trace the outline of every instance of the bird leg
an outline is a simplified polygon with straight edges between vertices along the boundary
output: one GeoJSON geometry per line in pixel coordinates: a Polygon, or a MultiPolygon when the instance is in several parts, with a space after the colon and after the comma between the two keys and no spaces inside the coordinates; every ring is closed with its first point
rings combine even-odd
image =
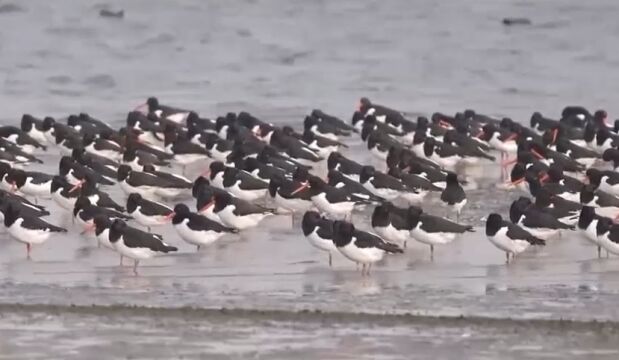
{"type": "Polygon", "coordinates": [[[124,265],[123,262],[124,256],[122,255],[120,255],[120,265],[118,265],[122,267],[124,265]]]}
{"type": "Polygon", "coordinates": [[[509,252],[506,252],[506,264],[509,264],[510,259],[509,254],[509,252]]]}
{"type": "Polygon", "coordinates": [[[434,259],[434,245],[430,245],[431,255],[431,261],[435,260],[434,259]]]}
{"type": "Polygon", "coordinates": [[[147,226],[147,229],[150,234],[151,231],[151,227],[149,226],[147,226]]]}
{"type": "Polygon", "coordinates": [[[197,251],[201,250],[200,249],[200,245],[197,245],[197,251]]]}
{"type": "Polygon", "coordinates": [[[600,247],[598,244],[597,249],[598,258],[601,258],[601,245],[600,247]]]}
{"type": "Polygon", "coordinates": [[[361,273],[362,277],[365,276],[366,266],[365,262],[363,265],[362,263],[362,268],[361,273]]]}
{"type": "Polygon", "coordinates": [[[137,268],[139,264],[139,260],[134,260],[134,265],[133,269],[134,275],[138,276],[137,268]]]}
{"type": "Polygon", "coordinates": [[[406,239],[403,243],[403,248],[405,248],[406,250],[407,246],[407,241],[406,239]]]}
{"type": "Polygon", "coordinates": [[[367,276],[370,276],[370,271],[372,264],[371,262],[369,265],[368,263],[368,267],[366,273],[367,276]]]}
{"type": "Polygon", "coordinates": [[[330,251],[328,254],[329,258],[328,260],[329,264],[329,267],[332,267],[332,255],[330,251]]]}
{"type": "Polygon", "coordinates": [[[31,260],[31,245],[30,243],[26,243],[27,253],[27,259],[30,260],[31,260]]]}

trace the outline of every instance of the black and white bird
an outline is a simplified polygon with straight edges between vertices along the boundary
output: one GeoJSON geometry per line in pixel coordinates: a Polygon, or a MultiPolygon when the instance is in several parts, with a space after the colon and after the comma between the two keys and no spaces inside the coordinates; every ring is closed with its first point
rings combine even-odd
{"type": "Polygon", "coordinates": [[[180,109],[170,106],[164,105],[159,103],[159,100],[155,97],[149,97],[145,103],[137,107],[137,111],[138,110],[146,106],[148,113],[153,113],[160,118],[169,120],[177,124],[183,124],[186,120],[190,112],[189,110],[180,109]]]}
{"type": "Polygon", "coordinates": [[[602,218],[598,220],[597,227],[598,244],[608,252],[615,255],[619,255],[619,225],[613,223],[611,219],[606,218],[602,218]]]}
{"type": "Polygon", "coordinates": [[[303,213],[311,209],[313,206],[310,189],[305,187],[304,184],[278,176],[274,176],[270,181],[268,191],[270,196],[276,205],[294,214],[297,213],[303,213]],[[302,187],[304,188],[299,191],[296,190],[302,187]]]}
{"type": "Polygon", "coordinates": [[[304,215],[302,221],[302,230],[305,237],[311,245],[320,250],[327,252],[329,256],[328,262],[330,267],[332,266],[332,254],[338,251],[333,240],[333,234],[332,230],[333,224],[331,220],[321,217],[319,213],[314,211],[307,211],[304,215]]]}
{"type": "Polygon", "coordinates": [[[51,183],[54,176],[42,172],[26,171],[19,169],[13,168],[9,170],[5,180],[10,184],[13,191],[19,191],[26,195],[33,196],[35,200],[39,197],[49,197],[51,192],[51,183]]]}
{"type": "Polygon", "coordinates": [[[355,181],[359,181],[359,176],[361,172],[363,165],[360,164],[343,156],[343,155],[338,152],[332,152],[329,156],[327,160],[327,164],[328,170],[336,170],[338,171],[347,177],[355,181]]]}
{"type": "Polygon", "coordinates": [[[48,139],[45,134],[46,132],[43,127],[43,120],[36,118],[29,114],[23,114],[21,119],[20,126],[21,130],[27,134],[32,138],[41,144],[45,144],[48,143],[48,139]]]}
{"type": "Polygon", "coordinates": [[[130,193],[127,199],[126,206],[127,213],[131,216],[141,225],[146,227],[149,232],[153,226],[160,226],[169,223],[174,212],[170,207],[161,203],[144,198],[138,193],[130,193]]]}
{"type": "Polygon", "coordinates": [[[546,241],[560,235],[561,230],[573,230],[576,228],[572,225],[568,225],[560,221],[555,217],[547,212],[541,211],[534,207],[530,199],[525,197],[521,197],[511,203],[509,212],[510,220],[535,236],[546,241]]]}
{"type": "Polygon", "coordinates": [[[219,217],[225,225],[231,227],[242,230],[257,226],[263,219],[275,213],[275,210],[255,205],[244,200],[236,198],[227,193],[217,193],[210,204],[205,205],[205,209],[211,206],[215,206],[213,210],[219,217]]]}
{"type": "Polygon", "coordinates": [[[162,235],[153,234],[128,226],[124,221],[117,219],[112,222],[109,232],[109,239],[116,250],[122,255],[130,258],[134,260],[133,272],[137,275],[137,268],[141,260],[149,259],[158,255],[178,251],[176,247],[167,245],[163,240],[162,235]]]}
{"type": "Polygon", "coordinates": [[[251,202],[265,197],[270,184],[263,181],[242,170],[231,167],[226,167],[223,173],[222,184],[225,189],[233,195],[241,199],[251,202]]]}
{"type": "Polygon", "coordinates": [[[86,197],[90,200],[91,204],[101,207],[112,209],[119,212],[124,212],[125,208],[112,199],[112,197],[106,192],[102,191],[97,188],[95,180],[91,176],[87,176],[85,181],[81,181],[73,187],[70,191],[73,193],[77,193],[82,196],[86,197]]]}
{"type": "Polygon", "coordinates": [[[510,262],[510,254],[512,258],[516,255],[521,253],[528,249],[531,245],[545,245],[545,241],[534,236],[530,233],[519,226],[503,219],[498,213],[491,213],[488,217],[486,223],[486,236],[490,242],[506,254],[506,263],[510,262]]]}
{"type": "Polygon", "coordinates": [[[474,232],[473,227],[468,225],[462,225],[441,217],[431,215],[424,212],[421,208],[415,207],[410,207],[407,214],[407,223],[411,237],[420,242],[430,246],[431,259],[433,259],[434,246],[447,244],[453,241],[460,235],[466,232],[474,232]]]}
{"type": "Polygon", "coordinates": [[[413,203],[420,201],[420,194],[417,190],[409,188],[398,179],[394,177],[376,170],[371,166],[363,166],[360,173],[359,181],[365,188],[375,195],[390,201],[394,200],[397,198],[402,198],[413,203]]]}
{"type": "MultiPolygon", "coordinates": [[[[21,214],[26,216],[39,217],[46,216],[50,214],[50,213],[44,206],[40,205],[36,205],[20,195],[2,190],[0,190],[0,206],[6,206],[6,204],[11,204],[14,210],[16,210],[21,214]]],[[[0,212],[0,223],[4,218],[2,212],[0,212]]]]}
{"type": "Polygon", "coordinates": [[[55,233],[60,233],[67,232],[66,229],[50,224],[44,220],[34,216],[22,214],[9,202],[3,202],[0,210],[3,214],[4,218],[4,225],[7,229],[8,233],[16,240],[26,244],[27,256],[30,260],[31,246],[41,244],[48,240],[51,235],[55,233]]]}
{"type": "Polygon", "coordinates": [[[612,221],[612,219],[597,215],[594,208],[587,206],[583,206],[580,213],[577,226],[580,231],[588,241],[589,241],[597,247],[598,257],[601,257],[601,247],[598,236],[597,229],[597,225],[600,220],[605,219],[612,221]]]}
{"type": "Polygon", "coordinates": [[[448,173],[446,180],[446,187],[442,192],[440,198],[443,203],[444,203],[454,211],[456,212],[457,222],[459,222],[459,217],[463,207],[466,205],[467,201],[466,195],[464,190],[460,184],[457,175],[454,173],[448,173]]]}
{"type": "Polygon", "coordinates": [[[397,211],[394,205],[388,202],[387,202],[375,207],[371,217],[371,225],[376,234],[389,241],[399,244],[406,248],[408,240],[411,238],[409,225],[406,217],[401,211],[397,211]]]}
{"type": "Polygon", "coordinates": [[[199,251],[201,246],[207,246],[215,242],[225,235],[231,233],[238,233],[237,229],[224,226],[217,222],[211,220],[199,214],[191,212],[187,206],[183,204],[177,204],[174,208],[172,223],[176,231],[183,240],[192,245],[195,245],[199,251]]]}
{"type": "Polygon", "coordinates": [[[223,162],[217,161],[213,161],[215,162],[210,163],[208,168],[205,172],[200,175],[206,178],[210,181],[211,185],[221,189],[224,189],[223,181],[223,177],[226,166],[223,162]]]}
{"type": "Polygon", "coordinates": [[[343,189],[347,191],[349,195],[359,199],[365,200],[377,203],[380,203],[386,200],[375,195],[358,182],[351,179],[347,177],[337,170],[329,170],[327,177],[327,183],[332,186],[339,189],[343,189]]]}
{"type": "Polygon", "coordinates": [[[615,196],[619,196],[619,173],[609,170],[605,171],[593,168],[589,168],[586,172],[586,176],[590,184],[592,184],[600,190],[606,192],[615,196]]]}
{"type": "Polygon", "coordinates": [[[93,205],[87,197],[80,195],[76,201],[73,210],[73,216],[82,229],[84,233],[86,233],[94,218],[98,215],[104,215],[112,219],[121,219],[126,220],[131,219],[131,217],[117,211],[110,209],[93,205]]]}
{"type": "Polygon", "coordinates": [[[361,230],[357,230],[353,224],[345,221],[335,221],[333,224],[333,240],[338,251],[345,257],[358,264],[362,263],[362,275],[369,275],[371,267],[371,265],[383,259],[385,253],[403,253],[403,250],[395,244],[387,242],[378,236],[361,230]]]}
{"type": "Polygon", "coordinates": [[[355,199],[350,196],[346,190],[333,187],[324,182],[323,180],[315,176],[309,176],[308,181],[301,183],[297,189],[292,192],[293,195],[297,194],[302,191],[309,188],[309,196],[316,207],[321,213],[326,214],[331,218],[336,220],[351,219],[355,205],[365,202],[359,199],[355,199]]]}
{"type": "Polygon", "coordinates": [[[604,191],[596,190],[593,184],[584,185],[580,192],[580,203],[585,206],[590,206],[596,208],[596,213],[606,216],[614,218],[619,215],[619,198],[604,191]]]}

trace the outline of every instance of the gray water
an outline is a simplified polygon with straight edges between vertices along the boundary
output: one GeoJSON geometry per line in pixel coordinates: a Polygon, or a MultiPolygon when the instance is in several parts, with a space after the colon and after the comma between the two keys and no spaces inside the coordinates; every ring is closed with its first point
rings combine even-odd
{"type": "MultiPolygon", "coordinates": [[[[139,277],[117,265],[117,256],[76,233],[66,214],[56,210],[50,220],[71,227],[71,235],[34,248],[32,261],[25,260],[25,248],[4,235],[0,238],[0,358],[89,358],[94,356],[145,358],[199,357],[222,358],[452,358],[617,357],[616,332],[619,259],[597,259],[595,249],[577,235],[566,235],[505,265],[503,255],[489,244],[482,232],[483,217],[490,211],[504,212],[516,194],[496,189],[498,169],[488,166],[476,170],[479,187],[468,192],[470,200],[463,219],[479,230],[437,250],[432,262],[427,247],[411,243],[404,255],[389,257],[365,280],[346,259],[335,257],[333,270],[328,268],[325,256],[309,246],[289,217],[279,216],[266,220],[263,226],[198,252],[181,241],[168,226],[157,230],[181,252],[142,263],[139,277]],[[192,310],[229,308],[224,316],[192,310]],[[562,319],[568,320],[562,327],[551,322],[562,319]],[[194,309],[179,313],[172,310],[179,307],[194,309]],[[602,328],[591,321],[609,322],[602,328]]],[[[556,118],[564,105],[581,104],[593,109],[605,108],[614,119],[619,108],[613,95],[619,92],[617,40],[619,4],[614,1],[312,1],[142,1],[110,3],[82,1],[18,1],[11,8],[0,2],[0,64],[3,124],[17,124],[22,113],[60,117],[83,111],[121,127],[126,112],[156,94],[162,102],[199,111],[205,117],[244,109],[267,121],[299,127],[303,116],[314,107],[348,119],[361,95],[411,113],[454,112],[469,108],[526,122],[534,110],[556,118]],[[532,26],[503,27],[502,17],[530,17],[532,26]],[[97,13],[104,7],[125,9],[125,19],[100,18],[97,13]]],[[[354,137],[347,154],[364,163],[375,162],[354,137]]],[[[54,172],[58,157],[53,150],[40,156],[48,161],[39,170],[54,172]]],[[[355,214],[355,224],[367,229],[368,211],[355,214]]],[[[115,187],[110,192],[120,200],[123,194],[115,187]]],[[[441,212],[430,200],[427,211],[441,212]]],[[[195,164],[193,175],[206,164],[195,164]]]]}

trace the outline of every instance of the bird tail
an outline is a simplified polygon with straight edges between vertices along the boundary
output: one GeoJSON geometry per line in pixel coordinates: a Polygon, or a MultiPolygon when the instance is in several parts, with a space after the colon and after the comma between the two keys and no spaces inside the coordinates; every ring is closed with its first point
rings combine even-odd
{"type": "Polygon", "coordinates": [[[403,253],[403,250],[397,245],[392,243],[386,242],[382,242],[378,247],[383,250],[390,253],[403,253]]]}
{"type": "Polygon", "coordinates": [[[470,225],[465,225],[465,231],[468,232],[475,232],[474,227],[470,225]]]}
{"type": "Polygon", "coordinates": [[[165,253],[174,252],[178,251],[178,248],[173,246],[170,246],[166,244],[163,244],[161,251],[165,253]]]}
{"type": "Polygon", "coordinates": [[[49,228],[51,232],[68,232],[68,230],[64,228],[52,225],[50,225],[49,228]]]}
{"type": "Polygon", "coordinates": [[[239,229],[233,228],[227,228],[227,231],[234,234],[239,233],[239,229]]]}
{"type": "Polygon", "coordinates": [[[532,236],[531,237],[527,239],[530,244],[533,245],[545,246],[546,244],[545,240],[543,240],[539,238],[532,236]]]}
{"type": "Polygon", "coordinates": [[[481,156],[489,160],[494,162],[495,160],[496,162],[496,158],[493,156],[486,153],[482,150],[480,149],[481,156]]]}

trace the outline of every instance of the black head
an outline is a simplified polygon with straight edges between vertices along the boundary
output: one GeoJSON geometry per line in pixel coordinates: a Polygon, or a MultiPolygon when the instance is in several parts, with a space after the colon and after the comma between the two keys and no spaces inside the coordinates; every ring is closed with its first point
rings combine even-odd
{"type": "Polygon", "coordinates": [[[599,236],[604,234],[611,230],[611,229],[614,225],[611,219],[603,217],[599,219],[596,227],[597,235],[599,236]]]}
{"type": "Polygon", "coordinates": [[[145,164],[142,168],[142,170],[143,172],[154,173],[157,171],[154,165],[152,164],[145,164]]]}
{"type": "Polygon", "coordinates": [[[539,122],[541,121],[542,117],[541,113],[537,112],[534,112],[531,117],[530,122],[530,126],[532,127],[536,127],[539,122]]]}
{"type": "Polygon", "coordinates": [[[95,233],[98,234],[102,233],[105,229],[110,229],[112,225],[112,222],[107,216],[103,215],[98,215],[93,218],[93,222],[95,227],[95,233]]]}
{"type": "Polygon", "coordinates": [[[514,166],[511,171],[510,175],[510,179],[512,183],[518,182],[524,180],[526,174],[526,170],[525,165],[519,162],[514,165],[514,166]]]}
{"type": "Polygon", "coordinates": [[[424,148],[424,154],[429,157],[430,156],[434,153],[434,148],[436,144],[435,138],[429,137],[425,140],[423,150],[424,148]]]}
{"type": "Polygon", "coordinates": [[[191,212],[188,206],[184,204],[180,203],[174,206],[173,213],[172,223],[174,224],[178,224],[180,223],[188,217],[190,216],[191,212]]]}
{"type": "Polygon", "coordinates": [[[607,161],[619,162],[619,150],[614,148],[612,148],[604,151],[603,155],[602,153],[602,158],[603,160],[609,162],[607,161]]]}
{"type": "Polygon", "coordinates": [[[196,208],[198,212],[201,212],[205,210],[209,207],[215,204],[214,201],[214,193],[212,189],[208,188],[204,188],[201,192],[197,194],[196,199],[196,208]]]}
{"type": "Polygon", "coordinates": [[[578,227],[581,229],[586,229],[596,216],[595,210],[593,207],[587,206],[583,206],[580,213],[578,223],[578,227]]]}
{"type": "Polygon", "coordinates": [[[120,238],[127,227],[127,224],[123,221],[119,219],[117,219],[112,222],[112,224],[110,228],[109,238],[111,243],[116,243],[120,238]]]}
{"type": "Polygon", "coordinates": [[[214,161],[216,162],[212,162],[209,166],[210,179],[212,179],[218,174],[221,172],[225,171],[226,167],[223,163],[219,161],[214,161]]]}
{"type": "Polygon", "coordinates": [[[61,189],[70,188],[71,186],[65,178],[60,176],[55,176],[52,178],[51,187],[51,193],[55,193],[58,189],[61,189]]]}
{"type": "Polygon", "coordinates": [[[34,125],[35,120],[33,116],[29,114],[23,114],[22,118],[21,119],[21,130],[27,132],[31,131],[34,125]]]}
{"type": "Polygon", "coordinates": [[[372,106],[372,104],[370,100],[366,97],[361,97],[358,104],[358,110],[365,114],[372,106]]]}
{"type": "Polygon", "coordinates": [[[479,136],[479,140],[480,139],[484,141],[489,141],[497,130],[495,126],[491,124],[487,124],[482,127],[482,131],[479,136]]]}
{"type": "Polygon", "coordinates": [[[417,125],[418,129],[420,128],[427,129],[428,125],[429,127],[430,122],[428,118],[423,116],[419,116],[417,119],[417,125]]]}
{"type": "Polygon", "coordinates": [[[204,187],[206,187],[210,186],[210,181],[206,178],[202,176],[198,176],[194,182],[192,188],[192,196],[195,197],[202,191],[204,187]]]}
{"type": "Polygon", "coordinates": [[[81,148],[76,148],[72,150],[71,154],[71,158],[80,163],[84,161],[85,155],[86,154],[85,149],[80,147],[81,148]]]}
{"type": "Polygon", "coordinates": [[[94,134],[85,134],[82,139],[82,144],[85,148],[86,147],[93,143],[96,139],[94,134]]]}
{"type": "Polygon", "coordinates": [[[592,201],[595,197],[595,185],[591,184],[587,184],[582,187],[580,193],[580,200],[581,204],[587,204],[592,201]]]}
{"type": "Polygon", "coordinates": [[[215,199],[214,206],[214,212],[218,212],[222,210],[232,202],[232,197],[230,194],[222,192],[223,193],[218,193],[214,195],[214,201],[215,199]]]}
{"type": "Polygon", "coordinates": [[[551,182],[556,183],[554,182],[558,182],[564,178],[564,175],[562,166],[558,164],[552,163],[554,164],[551,164],[547,172],[549,178],[551,182]]]}
{"type": "Polygon", "coordinates": [[[270,179],[268,190],[269,191],[269,195],[273,198],[275,197],[278,190],[282,185],[283,180],[278,176],[275,176],[270,179]]]}
{"type": "Polygon", "coordinates": [[[142,196],[138,193],[132,193],[128,196],[126,206],[128,212],[132,212],[136,210],[136,209],[142,201],[143,200],[142,196]]]}
{"type": "Polygon", "coordinates": [[[324,180],[319,177],[315,176],[309,176],[308,179],[308,183],[313,192],[319,192],[324,189],[328,186],[324,181],[324,180]]]}
{"type": "Polygon", "coordinates": [[[596,189],[600,186],[601,180],[604,175],[604,173],[598,169],[593,168],[589,168],[586,172],[586,176],[590,184],[594,186],[596,189]]]}
{"type": "Polygon", "coordinates": [[[253,157],[248,157],[243,160],[242,166],[245,171],[250,172],[261,168],[263,168],[261,167],[265,165],[262,163],[257,159],[253,157]]]}
{"type": "Polygon", "coordinates": [[[297,167],[294,172],[292,177],[293,181],[300,182],[306,182],[310,176],[310,175],[307,169],[302,167],[297,167]]]}
{"type": "Polygon", "coordinates": [[[69,171],[69,170],[73,168],[76,163],[75,162],[71,157],[67,156],[63,156],[60,160],[59,165],[59,174],[63,176],[65,176],[69,171]]]}
{"type": "Polygon", "coordinates": [[[75,217],[79,211],[92,205],[88,197],[80,195],[77,199],[74,205],[73,214],[75,217]]]}
{"type": "Polygon", "coordinates": [[[361,137],[363,141],[366,141],[371,134],[374,133],[376,126],[375,124],[367,122],[366,121],[363,125],[361,133],[361,137]]]}
{"type": "Polygon", "coordinates": [[[372,166],[363,166],[361,169],[359,177],[360,179],[360,183],[364,183],[366,182],[375,175],[376,169],[372,166]]]}
{"type": "Polygon", "coordinates": [[[524,197],[520,197],[520,198],[512,202],[509,211],[510,220],[515,223],[517,223],[526,210],[531,204],[530,199],[524,197]]]}
{"type": "Polygon", "coordinates": [[[450,172],[448,172],[446,178],[446,182],[447,186],[452,185],[459,185],[457,174],[450,172]]]}
{"type": "Polygon", "coordinates": [[[491,213],[488,217],[486,223],[486,235],[489,236],[494,236],[499,230],[503,225],[503,221],[502,216],[496,213],[491,213]]]}
{"type": "Polygon", "coordinates": [[[504,118],[503,118],[500,123],[500,127],[506,129],[513,131],[515,129],[515,125],[520,125],[516,123],[510,118],[506,118],[508,117],[504,118]]]}
{"type": "Polygon", "coordinates": [[[604,110],[596,110],[593,116],[593,119],[596,124],[601,125],[605,125],[605,120],[607,119],[608,115],[606,111],[604,110]]]}
{"type": "Polygon", "coordinates": [[[304,120],[304,130],[310,130],[313,126],[318,124],[320,122],[317,118],[310,116],[306,116],[304,120]]]}
{"type": "Polygon", "coordinates": [[[414,135],[413,140],[413,145],[416,145],[421,144],[425,142],[427,137],[425,131],[419,128],[418,128],[414,135]]]}
{"type": "Polygon", "coordinates": [[[408,208],[407,215],[407,220],[409,228],[409,229],[413,229],[416,227],[420,220],[423,213],[423,211],[420,207],[412,206],[408,208]]]}
{"type": "Polygon", "coordinates": [[[403,151],[403,149],[401,149],[395,146],[391,146],[389,150],[387,156],[386,162],[388,168],[396,167],[400,165],[401,159],[401,155],[403,151]]]}
{"type": "Polygon", "coordinates": [[[475,117],[476,116],[476,112],[474,110],[470,109],[466,109],[463,113],[464,117],[467,119],[471,119],[475,117]]]}
{"type": "Polygon", "coordinates": [[[400,177],[402,174],[402,170],[398,167],[390,167],[388,171],[388,175],[390,175],[396,178],[400,178],[400,177]]]}
{"type": "Polygon", "coordinates": [[[146,102],[146,104],[148,107],[148,112],[151,113],[159,109],[159,105],[160,106],[157,98],[155,97],[149,97],[146,102]]]}
{"type": "Polygon", "coordinates": [[[7,177],[7,182],[11,183],[12,184],[18,188],[21,188],[25,184],[27,179],[27,175],[25,171],[18,169],[13,168],[8,172],[7,177]]]}
{"type": "Polygon", "coordinates": [[[302,221],[302,229],[305,236],[309,235],[315,228],[320,222],[322,219],[319,213],[314,211],[307,211],[304,215],[302,221]]]}
{"type": "Polygon", "coordinates": [[[167,146],[176,142],[179,137],[177,130],[174,125],[168,124],[167,124],[164,130],[164,145],[167,146]]]}
{"type": "MultiPolygon", "coordinates": [[[[282,129],[282,131],[285,135],[292,136],[296,133],[294,129],[290,126],[283,126],[282,129]]],[[[314,134],[310,131],[304,131],[303,136],[305,137],[307,132],[307,135],[308,139],[313,139],[312,135],[314,134]]]]}
{"type": "Polygon", "coordinates": [[[130,166],[128,165],[121,165],[118,167],[117,174],[117,180],[120,181],[124,181],[130,174],[132,170],[130,166]]]}
{"type": "Polygon", "coordinates": [[[343,247],[349,244],[352,240],[355,230],[354,225],[350,223],[342,221],[335,221],[333,224],[333,240],[337,248],[338,247],[343,247]]]}
{"type": "Polygon", "coordinates": [[[44,131],[48,131],[52,129],[54,126],[56,122],[54,118],[50,117],[45,117],[43,121],[42,128],[44,131]]]}
{"type": "Polygon", "coordinates": [[[0,179],[4,177],[11,169],[11,165],[5,162],[0,161],[0,179]]]}
{"type": "Polygon", "coordinates": [[[335,168],[339,162],[342,157],[342,155],[338,152],[331,152],[331,153],[328,157],[327,162],[327,166],[329,170],[331,170],[335,168]]]}

